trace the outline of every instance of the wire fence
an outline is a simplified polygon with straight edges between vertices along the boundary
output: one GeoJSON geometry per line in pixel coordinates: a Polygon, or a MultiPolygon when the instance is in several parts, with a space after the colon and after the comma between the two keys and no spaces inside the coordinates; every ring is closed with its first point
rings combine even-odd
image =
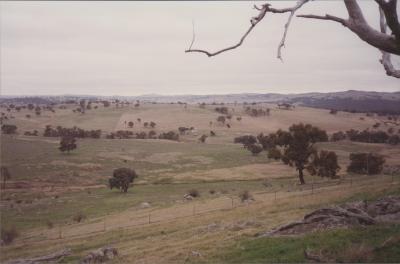
{"type": "Polygon", "coordinates": [[[376,177],[369,177],[371,176],[314,182],[306,185],[298,185],[274,188],[259,192],[253,193],[256,198],[254,202],[246,201],[242,201],[238,196],[225,196],[213,199],[212,203],[193,201],[187,201],[172,207],[135,210],[129,210],[119,214],[119,217],[105,217],[93,219],[85,222],[66,225],[60,225],[51,229],[43,230],[20,238],[21,241],[26,243],[39,241],[69,239],[74,238],[84,237],[107,232],[127,229],[137,227],[170,222],[180,219],[194,217],[219,211],[230,210],[246,206],[250,207],[255,204],[259,204],[268,201],[276,202],[285,198],[290,198],[294,196],[317,195],[323,192],[336,191],[341,189],[356,188],[361,188],[364,186],[382,183],[391,185],[400,183],[398,175],[393,174],[376,177]],[[132,213],[139,213],[133,217],[132,213]]]}

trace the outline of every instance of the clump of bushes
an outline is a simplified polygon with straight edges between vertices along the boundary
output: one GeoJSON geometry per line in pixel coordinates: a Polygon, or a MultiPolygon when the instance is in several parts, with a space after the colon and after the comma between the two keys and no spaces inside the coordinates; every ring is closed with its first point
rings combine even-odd
{"type": "Polygon", "coordinates": [[[57,137],[70,136],[76,138],[100,138],[101,134],[101,130],[86,130],[76,127],[71,128],[67,128],[60,126],[55,127],[57,128],[52,128],[52,126],[48,125],[47,125],[43,134],[44,137],[57,137]]]}
{"type": "Polygon", "coordinates": [[[350,159],[350,164],[347,168],[347,171],[350,172],[360,174],[378,174],[382,171],[385,160],[383,156],[379,154],[373,153],[351,153],[349,157],[350,159]]]}
{"type": "Polygon", "coordinates": [[[257,144],[250,144],[252,145],[248,145],[247,148],[254,156],[258,155],[259,153],[263,151],[263,147],[261,145],[257,144]]]}
{"type": "Polygon", "coordinates": [[[253,117],[264,116],[269,116],[270,113],[270,109],[268,108],[264,109],[260,108],[256,108],[246,107],[245,111],[246,113],[247,114],[253,117]]]}
{"type": "Polygon", "coordinates": [[[2,124],[1,131],[5,134],[16,134],[17,128],[18,127],[14,125],[4,124],[3,126],[2,124]]]}
{"type": "Polygon", "coordinates": [[[166,133],[165,132],[160,134],[159,137],[159,139],[164,139],[168,140],[179,141],[179,134],[173,131],[170,131],[166,133]]]}
{"type": "Polygon", "coordinates": [[[243,135],[245,136],[241,136],[234,138],[234,143],[240,143],[244,145],[244,147],[255,144],[257,142],[257,138],[255,136],[251,135],[243,135]]]}
{"type": "Polygon", "coordinates": [[[28,136],[38,136],[38,130],[34,130],[32,131],[27,131],[23,134],[25,135],[28,136]]]}

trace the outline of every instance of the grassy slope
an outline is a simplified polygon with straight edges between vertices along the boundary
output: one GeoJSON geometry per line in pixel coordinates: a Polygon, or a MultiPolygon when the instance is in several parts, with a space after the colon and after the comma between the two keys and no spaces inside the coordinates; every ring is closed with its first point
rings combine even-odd
{"type": "MultiPolygon", "coordinates": [[[[295,111],[273,110],[271,117],[253,118],[244,115],[240,106],[235,108],[236,115],[243,115],[243,122],[233,121],[232,129],[220,126],[209,127],[209,122],[219,115],[210,109],[200,109],[193,105],[184,111],[181,106],[159,105],[145,105],[139,109],[102,109],[90,111],[86,115],[73,114],[70,109],[59,111],[54,115],[47,113],[29,120],[24,119],[25,112],[14,114],[17,118],[10,121],[18,125],[20,132],[29,129],[43,129],[46,124],[69,126],[75,125],[88,129],[102,129],[106,131],[123,128],[123,120],[134,120],[139,116],[144,121],[155,120],[158,132],[175,129],[179,126],[196,126],[199,135],[212,129],[217,132],[217,137],[208,139],[207,145],[196,143],[198,136],[190,135],[184,136],[181,143],[153,140],[96,140],[88,139],[78,140],[78,149],[69,155],[59,153],[57,139],[39,137],[1,136],[2,163],[9,166],[14,180],[22,180],[35,183],[32,188],[3,193],[2,199],[9,198],[14,208],[2,207],[1,221],[3,226],[15,225],[23,233],[34,228],[45,228],[47,220],[66,226],[71,225],[73,215],[80,211],[84,212],[88,220],[107,215],[112,218],[118,218],[123,211],[137,212],[140,202],[150,202],[155,210],[174,207],[188,189],[195,188],[201,192],[201,201],[212,201],[215,197],[237,195],[240,191],[248,190],[252,192],[265,191],[271,192],[275,189],[288,190],[297,185],[296,172],[284,165],[268,161],[264,152],[259,157],[253,157],[239,145],[231,144],[233,136],[272,131],[278,128],[286,128],[294,122],[311,122],[329,131],[344,130],[351,128],[360,129],[370,126],[376,121],[368,118],[364,121],[359,120],[360,114],[339,113],[335,116],[329,115],[328,111],[305,108],[300,108],[295,111]],[[127,195],[121,195],[116,191],[110,191],[103,187],[87,191],[80,187],[105,183],[114,168],[125,166],[136,168],[140,176],[138,183],[127,195]],[[266,189],[261,183],[265,177],[273,187],[266,189]],[[54,191],[43,185],[60,186],[62,192],[54,191]],[[211,189],[221,192],[215,196],[208,193],[211,189]],[[146,185],[157,182],[166,184],[146,185]],[[60,198],[52,199],[57,194],[60,198]]],[[[163,253],[168,260],[183,261],[187,256],[178,254],[198,248],[207,253],[206,260],[225,260],[229,262],[240,261],[240,254],[234,250],[239,245],[229,238],[239,236],[238,243],[254,247],[255,251],[248,256],[248,261],[257,261],[257,257],[265,243],[276,244],[278,249],[289,243],[250,240],[241,232],[218,233],[197,237],[196,228],[214,221],[232,221],[248,219],[250,214],[264,224],[258,229],[267,229],[290,219],[294,220],[311,208],[348,199],[354,191],[348,191],[342,196],[325,194],[318,199],[304,200],[304,207],[298,208],[298,197],[289,198],[280,208],[271,207],[267,198],[264,205],[223,213],[217,212],[195,220],[184,220],[174,223],[124,231],[130,236],[123,236],[116,232],[110,232],[81,240],[35,243],[23,249],[20,244],[2,249],[6,257],[37,254],[59,247],[72,246],[74,253],[72,260],[92,249],[111,243],[116,244],[121,250],[126,261],[163,260],[163,253]],[[209,247],[222,245],[216,252],[209,247]],[[154,236],[154,242],[147,240],[154,236]]],[[[342,168],[342,177],[349,177],[344,171],[349,151],[372,151],[390,155],[389,162],[396,164],[400,155],[400,149],[379,144],[366,144],[343,142],[318,144],[320,148],[337,151],[342,168]]],[[[357,192],[362,198],[367,193],[374,193],[377,186],[361,187],[357,192]]],[[[365,235],[359,230],[353,235],[361,237],[365,235]]],[[[324,237],[303,238],[316,241],[324,237]]],[[[293,239],[293,246],[303,243],[293,239]]],[[[146,130],[135,126],[134,131],[146,130]]],[[[330,184],[327,180],[315,179],[330,184]]],[[[301,252],[299,247],[293,254],[301,252]]]]}

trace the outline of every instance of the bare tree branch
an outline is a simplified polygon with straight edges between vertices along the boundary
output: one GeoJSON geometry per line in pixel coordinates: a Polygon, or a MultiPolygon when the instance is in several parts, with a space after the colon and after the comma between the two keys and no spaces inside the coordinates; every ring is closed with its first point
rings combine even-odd
{"type": "MultiPolygon", "coordinates": [[[[328,14],[323,16],[310,14],[304,15],[296,15],[298,17],[333,21],[343,25],[355,33],[358,37],[372,46],[378,48],[382,53],[382,57],[381,61],[386,71],[387,75],[399,78],[400,72],[394,68],[391,62],[390,54],[400,55],[400,25],[397,13],[397,0],[375,0],[381,8],[381,20],[386,21],[393,34],[391,35],[386,33],[386,25],[379,31],[370,26],[365,19],[361,9],[356,0],[343,0],[350,18],[345,19],[328,14]]],[[[258,23],[265,17],[266,13],[290,13],[287,21],[284,27],[284,32],[281,40],[278,46],[277,54],[277,58],[282,61],[281,51],[284,46],[290,25],[295,12],[311,0],[298,0],[295,6],[286,8],[274,8],[268,3],[264,4],[260,7],[254,6],[255,9],[259,11],[259,14],[250,20],[251,25],[241,38],[237,44],[228,47],[214,52],[210,52],[206,50],[198,49],[192,49],[195,40],[194,25],[193,26],[193,34],[192,41],[189,47],[185,52],[194,52],[203,53],[210,57],[214,56],[227,51],[235,49],[243,44],[244,41],[258,23]]]]}
{"type": "Polygon", "coordinates": [[[192,20],[192,39],[191,43],[189,47],[189,51],[191,49],[193,44],[195,40],[195,31],[194,24],[194,20],[192,20]]]}
{"type": "Polygon", "coordinates": [[[187,53],[190,52],[197,52],[206,54],[209,57],[211,57],[230,50],[234,49],[238,47],[243,43],[245,39],[254,28],[264,17],[268,9],[269,4],[265,4],[260,8],[255,8],[260,11],[259,14],[251,19],[251,25],[249,28],[241,38],[239,42],[238,43],[234,45],[220,50],[215,52],[209,52],[205,50],[197,49],[192,49],[190,48],[184,51],[187,53]]]}
{"type": "Polygon", "coordinates": [[[383,11],[386,21],[387,24],[390,29],[395,36],[398,41],[400,41],[400,24],[398,19],[397,8],[397,0],[390,0],[386,2],[387,1],[381,0],[375,0],[383,11]]]}
{"type": "Polygon", "coordinates": [[[227,51],[232,50],[242,45],[245,39],[254,28],[265,16],[267,12],[276,13],[285,13],[289,12],[291,13],[286,24],[285,23],[285,28],[283,36],[281,41],[278,47],[278,53],[277,57],[282,60],[281,53],[281,48],[284,47],[287,33],[289,27],[294,13],[306,3],[311,0],[298,0],[295,6],[289,8],[285,8],[279,9],[271,7],[270,4],[265,4],[260,7],[255,6],[253,7],[261,13],[251,19],[251,25],[242,37],[238,43],[234,45],[220,50],[215,52],[210,52],[205,50],[197,49],[193,49],[189,48],[184,52],[196,52],[203,53],[210,57],[214,56],[227,51]]]}
{"type": "Polygon", "coordinates": [[[342,18],[327,14],[325,16],[315,15],[309,14],[311,15],[297,15],[297,17],[306,18],[316,19],[325,20],[329,20],[337,22],[345,26],[348,20],[342,18]]]}
{"type": "Polygon", "coordinates": [[[376,30],[369,26],[365,19],[359,6],[356,0],[344,0],[345,5],[350,17],[349,22],[346,26],[352,31],[360,38],[369,44],[381,50],[385,51],[389,53],[400,55],[400,49],[399,40],[396,40],[394,36],[391,36],[376,30]]]}
{"type": "MultiPolygon", "coordinates": [[[[297,5],[291,8],[290,14],[288,18],[287,22],[284,27],[284,33],[282,38],[278,46],[277,54],[277,58],[281,60],[283,63],[283,60],[281,54],[281,49],[285,46],[285,42],[288,30],[289,27],[293,16],[294,16],[294,13],[304,5],[309,0],[299,0],[297,3],[297,5]]],[[[276,12],[276,9],[275,10],[276,12]]]]}
{"type": "Polygon", "coordinates": [[[335,21],[340,23],[344,26],[348,28],[356,34],[360,38],[364,41],[373,46],[379,49],[393,54],[400,55],[400,47],[399,40],[394,37],[376,30],[368,25],[364,17],[361,9],[358,4],[356,0],[344,0],[345,5],[349,15],[349,19],[342,19],[334,16],[328,15],[323,16],[313,15],[298,15],[298,17],[318,19],[335,21]]]}
{"type": "MultiPolygon", "coordinates": [[[[382,58],[380,61],[383,66],[385,70],[387,75],[390,76],[397,78],[400,78],[400,70],[396,70],[391,61],[391,55],[388,53],[384,51],[380,51],[382,52],[382,58]]],[[[386,17],[385,11],[380,7],[379,9],[380,13],[380,29],[382,33],[386,33],[386,29],[387,25],[385,21],[386,17]]]]}

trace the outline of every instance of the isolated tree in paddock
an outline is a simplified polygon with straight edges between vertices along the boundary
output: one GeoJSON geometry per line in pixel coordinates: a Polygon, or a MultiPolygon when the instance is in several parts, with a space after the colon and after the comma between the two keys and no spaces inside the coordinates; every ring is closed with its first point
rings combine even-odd
{"type": "Polygon", "coordinates": [[[144,122],[144,124],[143,124],[145,128],[147,128],[149,124],[148,122],[144,122]]]}
{"type": "Polygon", "coordinates": [[[34,105],[32,104],[28,104],[28,106],[27,106],[29,110],[33,110],[34,109],[34,105]]]}
{"type": "Polygon", "coordinates": [[[208,136],[204,134],[199,138],[199,140],[201,143],[205,143],[206,140],[208,136]]]}
{"type": "Polygon", "coordinates": [[[87,100],[84,99],[80,100],[79,105],[80,103],[80,109],[82,114],[86,113],[85,112],[86,101],[87,100]]]}
{"type": "Polygon", "coordinates": [[[0,169],[1,179],[3,183],[3,189],[5,189],[6,185],[6,181],[10,179],[11,179],[11,175],[7,167],[5,166],[1,166],[0,169]]]}
{"type": "Polygon", "coordinates": [[[289,131],[278,130],[275,134],[275,145],[281,147],[283,151],[282,152],[281,160],[286,164],[290,166],[295,167],[299,174],[300,184],[305,184],[303,172],[306,167],[309,163],[310,156],[315,152],[314,144],[317,142],[327,141],[328,137],[326,131],[322,130],[317,127],[313,126],[309,124],[304,124],[300,123],[298,124],[293,124],[290,128],[289,126],[289,131]]]}
{"type": "Polygon", "coordinates": [[[379,154],[375,153],[351,153],[349,156],[350,161],[350,165],[347,167],[347,171],[350,172],[360,174],[378,174],[382,171],[385,160],[383,156],[379,154]]]}
{"type": "Polygon", "coordinates": [[[217,119],[217,121],[223,124],[225,124],[226,118],[223,116],[219,116],[217,119]]]}
{"type": "Polygon", "coordinates": [[[129,120],[128,125],[131,129],[134,125],[135,124],[131,121],[130,122],[129,120]]]}
{"type": "MultiPolygon", "coordinates": [[[[351,31],[366,43],[380,51],[382,55],[380,62],[383,66],[387,75],[400,79],[400,69],[395,68],[391,61],[391,55],[400,56],[400,25],[397,12],[397,0],[375,0],[379,13],[380,29],[378,30],[370,26],[364,17],[362,9],[359,6],[357,0],[343,0],[345,6],[348,14],[348,18],[343,18],[327,14],[323,15],[305,14],[297,15],[297,17],[310,19],[327,20],[340,24],[351,31]],[[388,33],[387,26],[390,30],[388,33]]],[[[202,53],[210,57],[215,56],[224,52],[235,49],[242,45],[247,36],[250,34],[257,24],[265,18],[267,13],[289,13],[286,24],[285,24],[282,38],[278,46],[277,54],[277,58],[283,61],[281,51],[284,46],[289,28],[294,14],[303,6],[312,0],[298,0],[292,7],[280,8],[274,8],[268,2],[259,6],[253,5],[259,14],[250,19],[250,26],[237,44],[224,48],[215,52],[192,48],[195,40],[195,33],[194,31],[190,47],[184,52],[193,52],[202,53]]]]}
{"type": "Polygon", "coordinates": [[[308,172],[312,175],[317,175],[322,177],[337,178],[337,173],[340,169],[340,166],[338,164],[338,158],[335,152],[331,151],[320,150],[322,151],[318,152],[320,153],[316,152],[313,155],[312,160],[307,167],[308,172]]]}
{"type": "Polygon", "coordinates": [[[140,124],[141,122],[141,118],[137,118],[137,120],[140,124]]]}
{"type": "Polygon", "coordinates": [[[138,177],[138,176],[135,171],[135,170],[128,168],[118,168],[113,171],[113,177],[109,179],[109,185],[110,189],[116,188],[122,190],[120,191],[126,193],[131,184],[132,182],[133,184],[134,179],[138,177]]]}
{"type": "Polygon", "coordinates": [[[63,152],[67,151],[68,154],[71,150],[73,150],[77,148],[76,139],[72,136],[67,135],[62,137],[60,141],[59,151],[63,152]]]}
{"type": "Polygon", "coordinates": [[[150,127],[153,128],[156,126],[156,123],[152,121],[150,123],[150,127]]]}

